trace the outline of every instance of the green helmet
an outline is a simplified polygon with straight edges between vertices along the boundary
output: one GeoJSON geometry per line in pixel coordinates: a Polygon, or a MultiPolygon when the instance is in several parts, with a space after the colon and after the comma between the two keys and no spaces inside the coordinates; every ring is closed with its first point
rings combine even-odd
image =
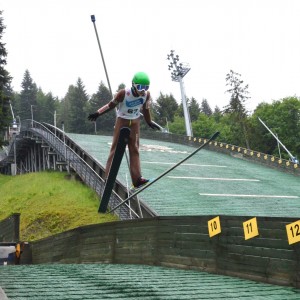
{"type": "Polygon", "coordinates": [[[132,80],[132,83],[137,84],[146,85],[150,85],[150,81],[149,77],[146,73],[142,72],[137,72],[134,76],[132,80]]]}

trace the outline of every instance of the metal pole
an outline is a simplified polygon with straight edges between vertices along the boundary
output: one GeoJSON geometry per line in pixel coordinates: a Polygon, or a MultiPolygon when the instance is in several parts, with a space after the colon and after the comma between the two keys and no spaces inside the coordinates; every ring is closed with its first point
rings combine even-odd
{"type": "Polygon", "coordinates": [[[65,160],[67,160],[67,152],[66,148],[65,133],[64,126],[64,122],[60,123],[62,124],[63,137],[64,149],[65,160]]]}
{"type": "MultiPolygon", "coordinates": [[[[277,139],[277,144],[277,145],[279,153],[279,156],[281,160],[281,154],[280,145],[277,139]]],[[[278,136],[276,133],[276,136],[278,140],[278,136]]]]}
{"type": "MultiPolygon", "coordinates": [[[[102,50],[100,43],[100,42],[96,26],[95,21],[95,15],[91,15],[91,20],[93,23],[95,31],[98,44],[102,60],[105,71],[107,81],[111,95],[112,99],[113,97],[113,95],[109,79],[108,74],[106,67],[102,50]]],[[[163,130],[163,128],[158,124],[153,121],[152,122],[154,123],[159,127],[162,132],[163,130]]],[[[140,115],[143,116],[143,115],[140,111],[140,115]]]]}
{"type": "MultiPolygon", "coordinates": [[[[112,99],[113,97],[112,91],[111,87],[107,71],[103,54],[99,38],[95,22],[96,21],[95,16],[96,15],[91,15],[91,20],[93,23],[95,31],[98,44],[102,60],[106,76],[107,81],[109,88],[111,96],[112,99]]],[[[130,170],[130,166],[128,162],[129,162],[126,151],[125,150],[125,154],[127,161],[128,165],[128,169],[130,170]]],[[[96,120],[95,123],[95,134],[97,134],[96,127],[96,120]]],[[[117,108],[115,108],[115,113],[117,117],[117,108]]]]}
{"type": "Polygon", "coordinates": [[[277,141],[286,151],[290,157],[293,163],[294,162],[298,163],[297,159],[289,152],[289,151],[276,136],[268,127],[258,116],[259,121],[265,126],[265,127],[273,136],[277,141]]]}
{"type": "Polygon", "coordinates": [[[55,137],[56,135],[56,111],[55,109],[54,116],[54,121],[55,133],[55,137]]]}
{"type": "Polygon", "coordinates": [[[33,105],[31,105],[31,125],[33,128],[33,108],[32,110],[33,105]]]}
{"type": "Polygon", "coordinates": [[[13,175],[14,177],[17,173],[17,167],[16,152],[16,135],[15,133],[13,134],[14,138],[14,167],[12,176],[13,175]]]}
{"type": "Polygon", "coordinates": [[[168,67],[168,68],[171,72],[171,76],[172,80],[180,83],[180,86],[182,101],[184,115],[186,132],[187,136],[193,136],[191,122],[189,112],[187,105],[184,88],[183,81],[183,77],[189,72],[190,68],[187,64],[185,64],[179,63],[179,56],[174,54],[175,50],[171,50],[169,56],[168,54],[167,59],[171,61],[168,67]]]}
{"type": "Polygon", "coordinates": [[[12,106],[10,99],[9,101],[10,107],[13,119],[15,119],[15,118],[12,106]]]}
{"type": "Polygon", "coordinates": [[[21,120],[19,116],[17,116],[17,117],[19,121],[18,127],[18,129],[19,127],[18,132],[20,132],[21,124],[21,120]]]}
{"type": "Polygon", "coordinates": [[[166,116],[166,123],[167,131],[169,134],[169,131],[168,120],[166,116]]]}
{"type": "Polygon", "coordinates": [[[96,15],[91,15],[91,20],[93,23],[95,31],[98,44],[102,60],[106,76],[107,81],[111,95],[112,98],[113,96],[112,91],[108,75],[105,63],[103,54],[99,38],[95,22],[96,21],[95,16],[96,15]]]}
{"type": "Polygon", "coordinates": [[[63,138],[64,148],[64,152],[65,160],[67,164],[67,168],[68,174],[70,173],[69,160],[68,162],[67,154],[67,150],[66,141],[65,132],[64,121],[62,121],[61,125],[62,123],[63,138]]]}
{"type": "Polygon", "coordinates": [[[183,77],[179,76],[180,87],[182,100],[184,114],[185,120],[185,124],[187,136],[193,136],[191,124],[186,100],[184,88],[182,78],[183,77]]]}

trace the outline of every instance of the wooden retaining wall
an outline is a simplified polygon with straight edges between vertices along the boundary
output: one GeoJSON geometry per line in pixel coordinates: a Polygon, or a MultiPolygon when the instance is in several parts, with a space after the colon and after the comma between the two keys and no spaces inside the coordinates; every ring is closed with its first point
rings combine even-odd
{"type": "Polygon", "coordinates": [[[32,259],[33,264],[52,263],[111,263],[156,265],[186,269],[192,269],[233,276],[263,282],[300,288],[300,244],[296,243],[289,245],[285,225],[298,221],[291,218],[281,218],[257,217],[259,235],[245,241],[243,223],[252,217],[220,216],[221,233],[210,238],[208,232],[208,221],[215,216],[185,216],[183,217],[159,217],[93,225],[78,228],[41,240],[31,243],[32,259]]]}
{"type": "Polygon", "coordinates": [[[19,234],[20,218],[20,214],[18,213],[14,213],[7,218],[1,221],[0,222],[0,242],[14,242],[19,241],[19,234]]]}

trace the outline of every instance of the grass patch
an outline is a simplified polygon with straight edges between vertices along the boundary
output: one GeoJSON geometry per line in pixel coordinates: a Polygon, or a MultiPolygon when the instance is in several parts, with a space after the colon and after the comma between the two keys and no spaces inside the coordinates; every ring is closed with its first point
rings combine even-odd
{"type": "Polygon", "coordinates": [[[32,241],[84,225],[116,221],[117,217],[111,214],[98,214],[99,200],[97,194],[92,190],[80,182],[69,178],[68,174],[64,172],[47,172],[31,173],[15,176],[10,176],[0,175],[0,220],[4,219],[13,213],[20,213],[20,240],[32,241]]]}

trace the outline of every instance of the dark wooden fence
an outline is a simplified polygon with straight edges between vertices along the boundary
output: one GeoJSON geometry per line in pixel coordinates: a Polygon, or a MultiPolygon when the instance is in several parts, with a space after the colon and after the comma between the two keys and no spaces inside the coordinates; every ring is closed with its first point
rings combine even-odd
{"type": "Polygon", "coordinates": [[[14,213],[7,218],[1,221],[0,222],[0,242],[14,242],[19,241],[19,234],[20,218],[20,214],[18,213],[14,213]]]}
{"type": "Polygon", "coordinates": [[[285,226],[298,220],[290,218],[257,217],[259,235],[245,241],[243,223],[252,217],[220,216],[221,233],[210,238],[208,232],[208,221],[215,216],[187,216],[185,217],[159,217],[102,224],[80,227],[70,231],[31,243],[32,257],[32,262],[36,264],[49,263],[112,263],[157,265],[162,266],[205,271],[212,273],[228,275],[263,282],[300,288],[300,247],[299,243],[289,245],[285,226]]]}

